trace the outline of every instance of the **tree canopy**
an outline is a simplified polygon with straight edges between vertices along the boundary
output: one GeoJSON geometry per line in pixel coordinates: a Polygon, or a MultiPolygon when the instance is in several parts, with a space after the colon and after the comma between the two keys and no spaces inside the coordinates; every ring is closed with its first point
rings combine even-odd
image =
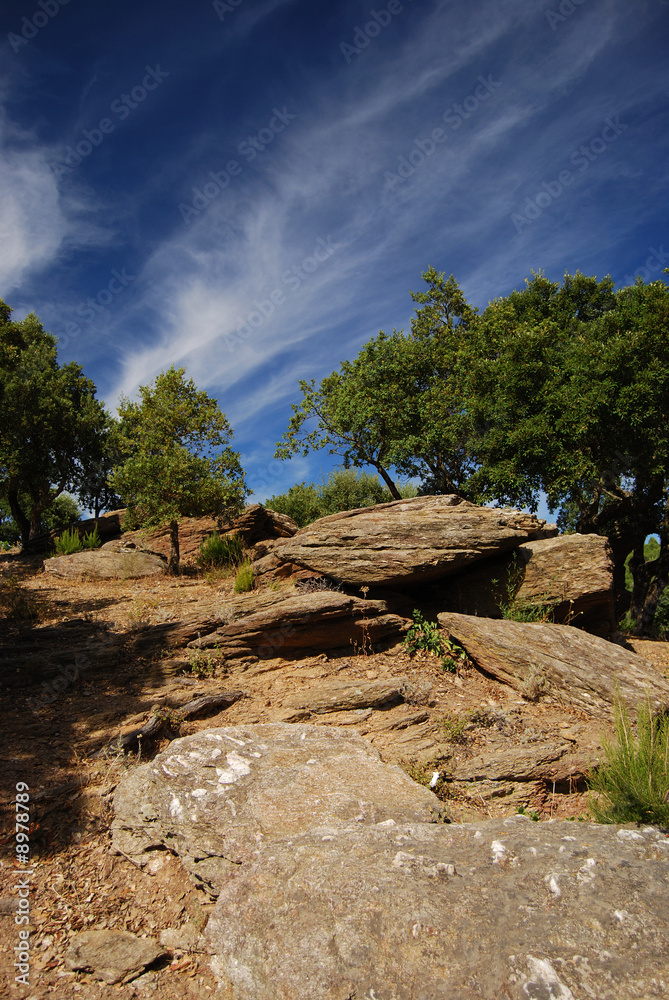
{"type": "Polygon", "coordinates": [[[604,534],[612,544],[618,593],[624,595],[624,561],[631,551],[634,582],[631,613],[639,628],[649,625],[669,571],[669,291],[664,281],[642,282],[615,292],[612,279],[565,274],[562,284],[535,273],[523,289],[494,301],[480,314],[467,304],[455,280],[431,269],[423,274],[428,289],[411,295],[419,305],[408,333],[380,334],[364,345],[356,358],[319,383],[299,383],[303,395],[276,454],[280,458],[326,446],[344,458],[344,465],[374,466],[394,496],[398,496],[394,474],[419,476],[422,492],[454,493],[479,502],[502,502],[536,509],[543,493],[563,529],[604,534]],[[658,559],[644,562],[644,539],[654,532],[661,538],[658,559]]]}
{"type": "Polygon", "coordinates": [[[102,430],[106,419],[103,407],[96,397],[96,387],[76,363],[58,364],[55,338],[47,332],[33,313],[20,322],[12,321],[10,308],[0,300],[0,498],[9,509],[20,532],[22,545],[26,547],[41,532],[44,513],[65,490],[76,493],[91,464],[100,456],[102,430]]]}
{"type": "Polygon", "coordinates": [[[157,376],[152,385],[140,387],[140,403],[123,398],[119,406],[119,423],[115,438],[121,460],[111,476],[111,488],[116,490],[127,507],[124,526],[130,528],[169,524],[171,535],[170,569],[174,572],[179,568],[178,520],[183,516],[222,516],[240,509],[248,493],[238,455],[229,446],[233,431],[217,403],[185,376],[185,368],[171,368],[157,376]]]}

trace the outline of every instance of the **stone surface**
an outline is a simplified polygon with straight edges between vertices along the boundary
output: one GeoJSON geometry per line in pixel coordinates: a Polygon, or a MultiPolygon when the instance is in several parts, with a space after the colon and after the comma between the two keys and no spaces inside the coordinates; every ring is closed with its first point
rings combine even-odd
{"type": "Polygon", "coordinates": [[[236,868],[247,864],[260,841],[274,842],[300,835],[305,829],[320,828],[336,829],[352,824],[372,825],[392,819],[399,823],[428,820],[442,805],[428,789],[414,783],[399,767],[382,764],[378,753],[358,734],[336,728],[276,723],[212,729],[175,741],[151,763],[135,768],[120,781],[114,800],[115,818],[112,826],[114,846],[144,865],[148,860],[147,851],[160,846],[177,852],[192,878],[215,896],[236,868]]]}
{"type": "Polygon", "coordinates": [[[114,846],[144,864],[152,848],[167,847],[178,855],[193,879],[219,897],[204,934],[223,994],[240,1000],[343,1000],[354,996],[368,1000],[501,1000],[640,1000],[667,996],[669,839],[655,828],[636,829],[565,821],[536,823],[523,816],[458,825],[436,822],[434,795],[384,763],[358,735],[337,728],[274,724],[225,727],[178,740],[155,760],[122,776],[115,796],[114,846]]]}
{"type": "Polygon", "coordinates": [[[53,557],[44,561],[44,572],[60,577],[72,578],[80,576],[103,579],[108,578],[131,579],[164,574],[167,568],[166,563],[160,556],[128,548],[114,551],[114,547],[110,548],[105,546],[96,550],[86,550],[69,555],[53,557]]]}
{"type": "Polygon", "coordinates": [[[474,663],[488,674],[510,685],[530,700],[542,697],[583,710],[594,717],[611,718],[616,683],[625,702],[633,708],[648,690],[653,706],[659,709],[669,704],[669,682],[647,661],[613,643],[566,625],[523,623],[446,613],[438,615],[439,625],[460,642],[474,663]]]}
{"type": "Polygon", "coordinates": [[[669,986],[669,910],[666,904],[669,843],[656,829],[648,832],[570,822],[538,823],[521,817],[457,826],[402,823],[309,832],[279,843],[259,841],[248,864],[236,868],[222,890],[205,933],[213,957],[212,966],[223,982],[232,983],[235,1000],[340,1000],[354,996],[371,1000],[463,1000],[468,997],[483,1000],[634,1000],[666,997],[669,986]]]}
{"type": "Polygon", "coordinates": [[[481,507],[453,496],[427,496],[393,502],[328,516],[298,531],[293,537],[274,544],[270,552],[253,565],[256,574],[272,571],[280,575],[281,566],[305,568],[347,584],[391,586],[397,584],[427,582],[448,576],[475,562],[511,550],[528,541],[557,533],[557,529],[532,515],[515,510],[481,507]]]}
{"type": "Polygon", "coordinates": [[[164,949],[152,938],[139,938],[130,933],[116,930],[94,930],[79,933],[75,935],[66,956],[66,964],[72,970],[91,969],[95,977],[111,985],[130,980],[140,974],[142,970],[164,954],[164,949]]]}
{"type": "Polygon", "coordinates": [[[547,605],[551,608],[550,622],[565,623],[605,637],[616,630],[613,590],[613,564],[607,540],[603,536],[571,534],[527,542],[519,546],[510,557],[506,556],[473,566],[445,584],[437,594],[443,609],[457,613],[497,618],[501,617],[500,604],[515,592],[515,600],[520,603],[547,605]]]}
{"type": "Polygon", "coordinates": [[[295,656],[306,649],[333,649],[354,644],[361,647],[392,636],[400,639],[409,624],[402,618],[388,613],[384,601],[363,600],[333,590],[297,595],[292,591],[289,595],[273,592],[259,600],[247,599],[241,602],[229,602],[220,613],[231,621],[217,628],[206,636],[190,643],[199,647],[217,646],[223,656],[240,656],[252,653],[262,658],[295,656]]]}
{"type": "Polygon", "coordinates": [[[292,537],[298,530],[298,526],[294,520],[287,515],[270,510],[259,504],[253,504],[246,507],[240,516],[233,523],[232,527],[242,538],[246,546],[250,547],[269,539],[292,537]]]}
{"type": "Polygon", "coordinates": [[[404,700],[404,691],[408,681],[403,678],[367,682],[327,681],[311,686],[306,691],[295,694],[284,702],[286,713],[283,721],[287,722],[298,721],[312,714],[317,715],[343,711],[351,711],[368,708],[377,708],[399,703],[404,700]]]}

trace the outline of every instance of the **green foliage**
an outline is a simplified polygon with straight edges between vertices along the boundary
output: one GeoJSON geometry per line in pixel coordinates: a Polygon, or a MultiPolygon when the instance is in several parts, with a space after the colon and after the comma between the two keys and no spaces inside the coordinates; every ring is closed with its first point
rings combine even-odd
{"type": "Polygon", "coordinates": [[[141,402],[135,403],[123,398],[119,406],[119,426],[115,436],[121,463],[115,469],[110,481],[111,488],[117,491],[127,507],[125,528],[148,527],[169,523],[171,528],[170,568],[177,572],[179,563],[178,536],[178,520],[184,516],[222,516],[239,511],[248,493],[238,455],[229,446],[233,431],[216,401],[197,389],[192,380],[185,378],[185,370],[172,368],[158,375],[153,385],[140,387],[141,402]]]}
{"type": "MultiPolygon", "coordinates": [[[[394,499],[387,487],[373,474],[355,469],[338,468],[333,470],[319,485],[302,483],[294,485],[284,494],[272,497],[265,502],[265,507],[290,516],[301,528],[322,517],[342,511],[377,505],[394,499]]],[[[397,486],[400,497],[415,496],[418,490],[411,484],[397,486]]]]}
{"type": "Polygon", "coordinates": [[[217,567],[226,567],[237,566],[244,560],[244,548],[242,538],[238,535],[220,536],[216,531],[212,535],[203,540],[200,546],[198,557],[198,563],[204,569],[209,569],[217,567]]]}
{"type": "MultiPolygon", "coordinates": [[[[67,493],[62,493],[53,500],[48,508],[43,511],[40,518],[39,529],[40,534],[61,530],[80,519],[81,511],[74,497],[67,493]]],[[[0,542],[4,541],[11,545],[17,545],[21,538],[21,531],[13,516],[8,501],[0,498],[0,542]]],[[[24,510],[30,510],[30,497],[25,494],[19,494],[19,506],[24,510]]]]}
{"type": "Polygon", "coordinates": [[[235,593],[243,593],[252,590],[254,585],[254,579],[252,566],[250,561],[245,561],[240,567],[236,576],[234,588],[235,593]]]}
{"type": "Polygon", "coordinates": [[[85,534],[82,543],[84,549],[92,550],[100,547],[102,543],[97,524],[96,524],[94,530],[85,534]]]}
{"type": "Polygon", "coordinates": [[[533,822],[539,822],[539,814],[535,811],[531,810],[526,812],[526,806],[519,806],[517,809],[517,814],[522,815],[528,816],[533,822]]]}
{"type": "Polygon", "coordinates": [[[408,631],[404,641],[404,646],[411,655],[420,650],[432,653],[442,658],[442,668],[448,672],[455,672],[458,666],[466,664],[467,660],[467,655],[463,647],[451,638],[444,638],[440,632],[438,623],[426,621],[420,611],[414,609],[413,616],[413,622],[408,631]]]}
{"type": "Polygon", "coordinates": [[[77,490],[80,480],[99,452],[101,436],[106,418],[92,381],[84,377],[81,367],[73,362],[60,366],[57,359],[56,339],[45,331],[37,317],[32,313],[21,322],[11,322],[11,310],[0,299],[0,496],[9,509],[25,546],[41,532],[43,515],[58,496],[68,489],[77,490]]]}
{"type": "Polygon", "coordinates": [[[54,540],[55,555],[69,555],[81,551],[84,546],[78,531],[74,528],[66,530],[54,540]]]}
{"type": "Polygon", "coordinates": [[[189,672],[200,678],[212,677],[219,665],[216,655],[208,655],[204,650],[190,649],[188,653],[188,663],[187,668],[189,672]]]}
{"type": "Polygon", "coordinates": [[[303,483],[292,485],[286,493],[270,497],[263,505],[267,508],[291,517],[300,527],[304,527],[323,516],[321,499],[314,485],[303,483]]]}
{"type": "Polygon", "coordinates": [[[589,807],[596,821],[604,823],[651,823],[663,826],[669,825],[669,713],[653,717],[649,696],[639,701],[635,737],[626,707],[617,691],[614,706],[615,743],[603,738],[605,761],[590,777],[589,786],[599,797],[591,797],[589,807]]]}

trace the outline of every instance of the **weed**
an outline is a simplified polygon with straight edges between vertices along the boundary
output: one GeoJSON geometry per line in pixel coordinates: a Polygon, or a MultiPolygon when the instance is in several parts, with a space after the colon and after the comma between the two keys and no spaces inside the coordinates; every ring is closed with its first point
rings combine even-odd
{"type": "MultiPolygon", "coordinates": [[[[549,597],[548,593],[544,593],[543,597],[539,599],[519,599],[517,595],[524,578],[524,569],[519,565],[517,554],[514,552],[509,568],[503,595],[499,604],[501,615],[505,619],[523,623],[543,623],[554,620],[554,612],[560,601],[549,597]]],[[[492,584],[498,584],[499,580],[493,580],[492,584]]]]}
{"type": "Polygon", "coordinates": [[[603,823],[652,823],[664,826],[669,825],[669,714],[664,713],[653,718],[649,695],[639,701],[635,737],[626,707],[617,689],[614,704],[614,724],[616,744],[603,737],[602,742],[606,759],[590,777],[588,787],[600,797],[591,797],[588,806],[596,821],[603,823]]]}
{"type": "Polygon", "coordinates": [[[133,601],[132,605],[128,613],[128,624],[130,628],[135,629],[144,628],[151,624],[151,610],[155,605],[150,604],[145,601],[133,601]]]}
{"type": "Polygon", "coordinates": [[[443,759],[438,758],[425,762],[413,760],[400,760],[399,765],[412,780],[431,789],[438,797],[445,798],[449,782],[448,771],[445,767],[443,759]]]}
{"type": "Polygon", "coordinates": [[[420,611],[414,609],[413,616],[413,622],[408,631],[403,644],[411,655],[420,650],[426,651],[440,657],[443,669],[448,672],[456,672],[458,666],[466,664],[468,658],[466,652],[462,646],[451,638],[444,639],[439,630],[438,623],[426,621],[420,611]]]}
{"type": "Polygon", "coordinates": [[[102,543],[97,524],[93,531],[85,534],[82,544],[83,548],[91,550],[99,548],[102,543]]]}
{"type": "Polygon", "coordinates": [[[527,816],[534,822],[539,822],[539,816],[537,812],[532,810],[526,811],[526,806],[519,806],[517,809],[517,814],[527,816]]]}
{"type": "Polygon", "coordinates": [[[215,654],[211,656],[200,650],[194,649],[188,650],[188,663],[186,667],[190,672],[199,678],[209,677],[214,674],[218,665],[215,654]]]}
{"type": "Polygon", "coordinates": [[[520,689],[520,693],[522,697],[529,701],[536,701],[546,691],[547,685],[546,679],[534,665],[531,665],[528,673],[523,681],[520,689]]]}
{"type": "Polygon", "coordinates": [[[323,591],[332,591],[341,592],[341,585],[326,576],[320,576],[318,577],[310,577],[305,579],[297,580],[295,584],[295,588],[302,593],[307,593],[323,591]]]}
{"type": "Polygon", "coordinates": [[[39,618],[40,612],[31,595],[28,596],[14,576],[7,576],[0,583],[0,610],[7,619],[19,622],[31,622],[39,618]]]}
{"type": "Polygon", "coordinates": [[[254,579],[252,566],[249,559],[240,566],[236,575],[234,589],[235,593],[243,593],[252,590],[254,585],[254,579]]]}
{"type": "Polygon", "coordinates": [[[449,712],[438,722],[447,740],[453,743],[461,743],[466,741],[465,728],[470,720],[468,716],[459,717],[457,714],[449,712]]]}
{"type": "Polygon", "coordinates": [[[201,542],[197,561],[202,569],[211,569],[221,567],[229,567],[238,566],[244,562],[244,547],[242,539],[238,534],[221,536],[215,532],[201,542]]]}
{"type": "Polygon", "coordinates": [[[73,528],[66,530],[54,540],[55,551],[56,555],[69,555],[81,551],[84,547],[80,536],[77,530],[73,528]]]}

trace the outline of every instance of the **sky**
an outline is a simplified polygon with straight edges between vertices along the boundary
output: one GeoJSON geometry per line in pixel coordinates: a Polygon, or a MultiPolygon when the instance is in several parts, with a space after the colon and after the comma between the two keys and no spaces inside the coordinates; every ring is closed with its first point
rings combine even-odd
{"type": "Polygon", "coordinates": [[[553,281],[577,270],[626,285],[637,275],[655,281],[669,263],[669,0],[384,0],[317,3],[309,0],[95,0],[4,0],[0,14],[0,293],[19,319],[34,311],[59,341],[59,361],[80,363],[110,410],[174,363],[217,400],[229,420],[254,499],[262,500],[300,481],[318,481],[339,461],[322,450],[284,463],[272,457],[300,395],[298,380],[325,378],[380,330],[408,329],[424,271],[431,267],[456,277],[471,304],[481,309],[541,269],[553,281]]]}

